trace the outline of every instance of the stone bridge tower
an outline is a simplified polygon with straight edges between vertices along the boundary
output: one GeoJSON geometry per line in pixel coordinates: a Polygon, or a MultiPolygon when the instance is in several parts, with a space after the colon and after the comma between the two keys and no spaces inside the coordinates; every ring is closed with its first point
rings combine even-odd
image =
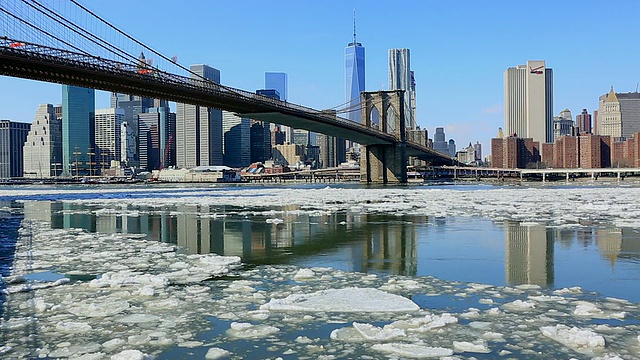
{"type": "Polygon", "coordinates": [[[404,90],[395,90],[391,91],[361,92],[362,111],[362,124],[368,127],[379,129],[389,134],[393,134],[396,139],[395,144],[381,145],[373,145],[363,146],[360,163],[361,181],[369,183],[407,183],[407,167],[408,159],[406,145],[405,110],[404,90]]]}

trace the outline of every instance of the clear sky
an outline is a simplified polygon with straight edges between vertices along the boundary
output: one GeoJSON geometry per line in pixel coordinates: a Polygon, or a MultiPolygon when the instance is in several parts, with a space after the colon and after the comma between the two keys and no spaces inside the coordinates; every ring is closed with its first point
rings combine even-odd
{"type": "MultiPolygon", "coordinates": [[[[220,70],[223,84],[251,91],[264,88],[264,72],[281,71],[289,74],[289,101],[318,109],[331,108],[344,102],[344,48],[352,40],[354,8],[357,16],[357,38],[366,49],[366,91],[373,91],[388,88],[388,48],[405,48],[411,49],[411,67],[415,72],[417,87],[417,121],[432,137],[436,126],[444,126],[447,138],[455,138],[458,148],[480,141],[487,155],[491,139],[503,124],[503,73],[505,69],[534,60],[544,60],[554,72],[554,115],[568,107],[575,117],[585,107],[590,113],[597,108],[598,97],[614,86],[617,92],[635,91],[640,78],[640,52],[638,24],[640,1],[632,0],[612,1],[578,0],[534,1],[528,2],[463,0],[459,1],[409,0],[402,1],[292,0],[265,1],[159,0],[122,0],[94,1],[82,0],[83,4],[131,35],[167,56],[177,55],[181,65],[204,63],[220,70]]],[[[32,121],[38,103],[61,103],[61,85],[0,77],[0,118],[28,122],[32,121]]],[[[109,107],[108,94],[99,93],[96,100],[96,107],[109,107]]]]}

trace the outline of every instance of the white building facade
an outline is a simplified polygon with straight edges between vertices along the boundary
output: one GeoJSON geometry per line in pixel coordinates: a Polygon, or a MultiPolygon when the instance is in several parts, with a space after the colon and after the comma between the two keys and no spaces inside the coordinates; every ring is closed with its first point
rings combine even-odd
{"type": "Polygon", "coordinates": [[[61,119],[57,118],[52,104],[40,104],[37,110],[30,130],[23,148],[23,155],[24,176],[30,178],[47,178],[58,176],[62,173],[62,140],[61,119]]]}

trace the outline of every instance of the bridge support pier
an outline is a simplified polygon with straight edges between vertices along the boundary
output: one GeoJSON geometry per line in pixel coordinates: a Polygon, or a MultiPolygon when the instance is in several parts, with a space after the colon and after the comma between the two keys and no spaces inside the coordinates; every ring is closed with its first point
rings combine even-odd
{"type": "Polygon", "coordinates": [[[372,145],[364,147],[362,150],[365,154],[361,154],[361,180],[370,183],[380,183],[384,184],[393,183],[407,183],[407,169],[406,165],[407,161],[406,149],[403,143],[395,145],[372,145]]]}
{"type": "Polygon", "coordinates": [[[366,145],[361,148],[360,170],[362,182],[371,183],[404,183],[408,181],[407,176],[408,154],[407,156],[404,90],[392,90],[394,91],[361,92],[362,114],[362,124],[372,128],[376,128],[394,136],[397,142],[391,144],[372,144],[366,145]]]}

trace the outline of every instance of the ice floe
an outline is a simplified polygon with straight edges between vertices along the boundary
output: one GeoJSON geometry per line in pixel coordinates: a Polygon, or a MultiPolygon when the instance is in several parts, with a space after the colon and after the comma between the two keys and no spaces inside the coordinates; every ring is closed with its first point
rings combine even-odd
{"type": "Polygon", "coordinates": [[[568,328],[568,326],[561,324],[554,326],[541,327],[540,330],[543,335],[561,343],[566,346],[581,352],[592,353],[594,349],[605,348],[605,341],[604,337],[592,331],[575,327],[568,328]]]}
{"type": "Polygon", "coordinates": [[[434,347],[417,344],[395,343],[389,343],[387,344],[376,344],[370,347],[374,350],[395,356],[411,358],[439,358],[445,356],[453,355],[454,351],[452,349],[440,347],[434,347]]]}
{"type": "Polygon", "coordinates": [[[325,290],[308,294],[292,294],[283,299],[271,299],[269,303],[262,305],[260,309],[275,311],[310,311],[314,312],[319,311],[342,312],[404,312],[417,311],[420,307],[409,299],[401,296],[388,293],[377,289],[367,288],[357,288],[334,289],[325,290]]]}

